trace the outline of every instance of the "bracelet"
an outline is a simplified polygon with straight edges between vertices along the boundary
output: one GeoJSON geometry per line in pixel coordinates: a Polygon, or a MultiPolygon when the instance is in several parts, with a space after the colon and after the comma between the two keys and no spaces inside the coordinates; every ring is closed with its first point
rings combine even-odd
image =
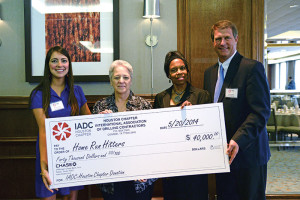
{"type": "Polygon", "coordinates": [[[41,172],[40,174],[41,176],[45,176],[45,174],[41,172]]]}

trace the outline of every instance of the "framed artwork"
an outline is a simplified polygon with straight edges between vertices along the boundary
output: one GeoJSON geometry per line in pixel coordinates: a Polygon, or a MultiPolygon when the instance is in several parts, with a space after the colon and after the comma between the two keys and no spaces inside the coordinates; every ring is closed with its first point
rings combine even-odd
{"type": "Polygon", "coordinates": [[[25,38],[25,60],[26,82],[40,82],[44,72],[45,59],[47,51],[52,47],[58,45],[64,47],[70,54],[73,70],[74,80],[77,82],[102,82],[109,81],[108,72],[110,64],[115,60],[119,58],[119,0],[24,0],[25,38]]]}

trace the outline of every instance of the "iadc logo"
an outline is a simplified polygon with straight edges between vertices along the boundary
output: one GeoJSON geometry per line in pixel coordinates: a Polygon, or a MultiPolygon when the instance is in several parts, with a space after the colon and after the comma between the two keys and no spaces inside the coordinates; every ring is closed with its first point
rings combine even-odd
{"type": "Polygon", "coordinates": [[[61,123],[59,123],[52,128],[52,133],[55,138],[59,141],[63,141],[70,137],[71,135],[71,127],[66,123],[65,122],[63,123],[59,122],[61,123]]]}

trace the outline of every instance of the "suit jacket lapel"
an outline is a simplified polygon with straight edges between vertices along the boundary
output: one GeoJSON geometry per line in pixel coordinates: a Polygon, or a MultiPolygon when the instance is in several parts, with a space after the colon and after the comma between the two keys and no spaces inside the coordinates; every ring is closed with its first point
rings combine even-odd
{"type": "Polygon", "coordinates": [[[211,94],[213,100],[215,98],[213,98],[215,91],[216,84],[218,77],[218,67],[219,67],[218,63],[213,66],[212,71],[210,75],[211,75],[210,79],[211,81],[211,85],[209,93],[211,94]]]}
{"type": "Polygon", "coordinates": [[[225,96],[225,89],[228,88],[231,82],[235,76],[240,66],[240,63],[243,56],[242,56],[237,52],[233,58],[232,59],[229,65],[224,81],[219,98],[218,102],[223,101],[223,100],[225,96]]]}

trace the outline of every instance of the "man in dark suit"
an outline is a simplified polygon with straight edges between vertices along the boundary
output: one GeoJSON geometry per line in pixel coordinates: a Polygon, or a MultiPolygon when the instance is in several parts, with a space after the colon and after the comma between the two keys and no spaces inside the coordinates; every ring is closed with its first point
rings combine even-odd
{"type": "Polygon", "coordinates": [[[270,157],[270,152],[266,128],[266,124],[270,114],[270,92],[263,65],[257,61],[245,58],[237,52],[236,48],[238,40],[238,32],[236,26],[230,21],[226,20],[222,20],[212,26],[211,35],[214,49],[218,55],[218,63],[212,66],[205,71],[204,78],[204,89],[209,92],[214,102],[223,102],[228,146],[227,150],[230,160],[230,165],[231,173],[226,173],[216,174],[216,179],[218,200],[222,199],[235,200],[261,200],[265,199],[265,195],[267,172],[267,163],[270,157]]]}

